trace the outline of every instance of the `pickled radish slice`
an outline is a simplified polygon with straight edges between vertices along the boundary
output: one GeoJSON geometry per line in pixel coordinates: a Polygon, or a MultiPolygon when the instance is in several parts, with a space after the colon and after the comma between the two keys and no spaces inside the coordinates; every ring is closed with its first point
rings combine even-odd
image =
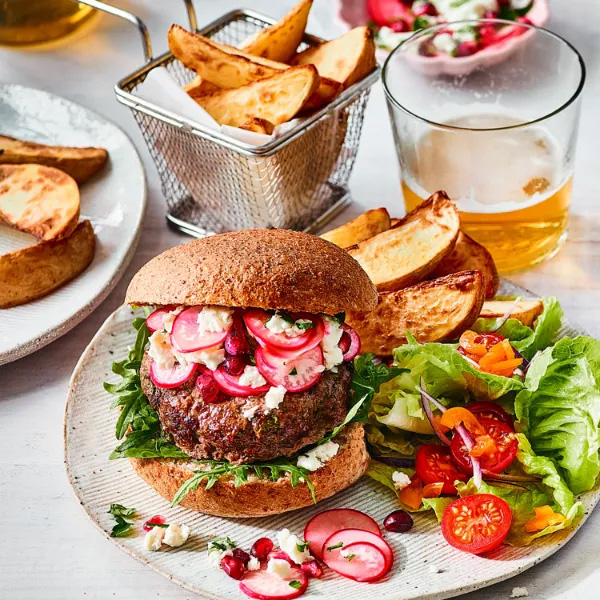
{"type": "MultiPolygon", "coordinates": [[[[259,345],[267,349],[269,353],[287,360],[295,358],[301,354],[319,345],[323,338],[325,330],[322,319],[317,318],[315,327],[309,330],[309,335],[305,344],[298,348],[283,348],[267,344],[263,340],[257,339],[259,345]]],[[[306,318],[304,314],[296,315],[295,313],[294,318],[306,318]]],[[[307,316],[313,318],[312,314],[307,316]]]]}
{"type": "Polygon", "coordinates": [[[158,331],[162,331],[164,328],[164,318],[169,312],[172,308],[166,307],[155,310],[149,315],[146,320],[146,325],[150,332],[153,333],[158,330],[158,331]]]}
{"type": "Polygon", "coordinates": [[[317,326],[322,322],[320,317],[306,313],[294,314],[292,318],[297,319],[301,318],[311,320],[316,326],[299,335],[293,337],[289,336],[284,333],[276,333],[267,328],[266,324],[271,318],[274,315],[261,309],[250,309],[244,315],[244,321],[248,329],[261,345],[266,345],[286,349],[291,349],[303,347],[310,341],[313,341],[320,330],[320,337],[314,345],[318,344],[323,335],[323,330],[317,326]]]}
{"type": "Polygon", "coordinates": [[[350,337],[350,343],[348,348],[344,350],[343,359],[345,361],[349,361],[355,358],[359,354],[361,346],[360,339],[356,331],[349,326],[344,323],[341,327],[345,333],[350,337]]]}
{"type": "Polygon", "coordinates": [[[288,392],[298,392],[309,388],[316,384],[324,370],[323,363],[323,354],[320,346],[316,347],[292,359],[285,359],[274,355],[265,348],[257,348],[255,355],[256,366],[263,377],[273,386],[283,386],[288,392]]]}
{"type": "Polygon", "coordinates": [[[307,524],[304,531],[304,540],[308,543],[311,554],[317,558],[322,558],[321,551],[324,543],[332,534],[345,529],[359,529],[371,532],[376,535],[381,536],[381,531],[376,521],[364,513],[353,509],[330,509],[322,512],[314,516],[307,524]]]}
{"type": "Polygon", "coordinates": [[[174,348],[181,352],[191,352],[219,345],[226,339],[230,327],[218,332],[200,332],[197,319],[204,307],[191,307],[184,310],[175,318],[170,337],[171,343],[174,348]]]}
{"type": "Polygon", "coordinates": [[[393,560],[393,553],[391,548],[387,542],[381,537],[369,531],[357,529],[347,529],[338,531],[325,540],[322,549],[322,559],[327,565],[329,560],[336,558],[339,550],[355,543],[369,543],[377,547],[383,553],[388,567],[391,567],[393,560]]]}
{"type": "Polygon", "coordinates": [[[378,580],[388,572],[391,566],[381,549],[371,543],[365,542],[356,542],[328,553],[324,558],[325,564],[335,572],[345,577],[361,582],[366,582],[378,580]]]}
{"type": "Polygon", "coordinates": [[[291,568],[291,572],[289,576],[285,578],[281,578],[277,575],[268,572],[266,564],[259,570],[246,572],[245,576],[239,585],[240,590],[248,596],[260,600],[290,600],[299,597],[306,591],[308,584],[308,576],[297,566],[291,568]]]}
{"type": "Polygon", "coordinates": [[[235,376],[227,373],[222,364],[213,372],[213,376],[219,388],[225,393],[231,396],[238,396],[242,397],[266,393],[269,389],[271,385],[266,385],[254,388],[249,386],[244,386],[239,383],[239,376],[235,376]]]}
{"type": "Polygon", "coordinates": [[[154,360],[153,360],[150,366],[150,377],[152,382],[159,388],[168,389],[177,387],[188,381],[194,374],[198,367],[197,363],[189,363],[185,366],[177,364],[172,369],[160,368],[154,360]]]}

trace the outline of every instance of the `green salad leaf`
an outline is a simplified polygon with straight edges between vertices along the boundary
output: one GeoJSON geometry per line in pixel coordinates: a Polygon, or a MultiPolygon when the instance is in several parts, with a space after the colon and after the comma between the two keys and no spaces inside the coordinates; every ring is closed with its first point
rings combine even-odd
{"type": "Polygon", "coordinates": [[[532,361],[526,376],[525,387],[516,397],[515,406],[519,430],[527,437],[535,454],[551,459],[558,466],[571,491],[576,494],[592,489],[600,470],[600,342],[589,337],[582,336],[575,338],[563,338],[552,347],[545,350],[532,361]]]}
{"type": "MultiPolygon", "coordinates": [[[[543,350],[552,344],[561,326],[563,311],[558,301],[555,297],[542,298],[543,310],[536,320],[533,329],[524,325],[516,319],[510,319],[496,332],[510,340],[512,345],[526,358],[530,360],[537,352],[543,350]]],[[[479,318],[473,326],[474,331],[484,332],[494,328],[496,324],[496,318],[479,318]]]]}

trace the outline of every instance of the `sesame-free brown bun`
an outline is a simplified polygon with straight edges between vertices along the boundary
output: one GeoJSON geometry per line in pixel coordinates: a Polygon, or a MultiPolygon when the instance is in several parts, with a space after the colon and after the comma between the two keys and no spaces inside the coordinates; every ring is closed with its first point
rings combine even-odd
{"type": "MultiPolygon", "coordinates": [[[[210,490],[206,490],[203,483],[195,490],[190,491],[181,502],[181,506],[207,514],[225,517],[261,517],[293,510],[312,505],[313,501],[308,485],[301,483],[293,489],[288,477],[281,477],[276,483],[269,479],[260,479],[255,475],[250,475],[247,482],[236,488],[231,476],[223,476],[210,490]]],[[[356,482],[366,471],[369,461],[364,439],[363,425],[356,423],[348,426],[333,440],[340,445],[338,453],[321,468],[309,475],[319,501],[328,498],[356,482]]],[[[171,501],[179,488],[201,466],[185,460],[152,458],[148,459],[133,459],[129,460],[137,474],[166,500],[171,501]]]]}
{"type": "Polygon", "coordinates": [[[339,247],[316,236],[288,230],[262,230],[258,229],[227,233],[191,241],[167,250],[147,263],[133,278],[127,291],[126,302],[131,304],[156,306],[175,305],[183,306],[214,305],[233,307],[252,307],[333,314],[343,311],[373,311],[377,304],[377,293],[369,278],[357,261],[339,247]]]}

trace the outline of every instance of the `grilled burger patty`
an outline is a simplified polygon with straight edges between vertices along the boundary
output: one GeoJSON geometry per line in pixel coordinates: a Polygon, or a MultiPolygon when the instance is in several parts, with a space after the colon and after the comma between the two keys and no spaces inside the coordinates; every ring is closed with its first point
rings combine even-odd
{"type": "Polygon", "coordinates": [[[265,414],[264,393],[248,397],[233,397],[222,395],[223,401],[213,404],[204,403],[195,386],[195,377],[178,388],[164,389],[154,386],[149,375],[151,359],[146,353],[142,362],[140,373],[142,388],[151,405],[159,414],[163,430],[171,436],[175,444],[192,457],[199,459],[227,460],[235,464],[241,464],[290,456],[306,446],[316,442],[342,422],[347,413],[347,403],[353,367],[346,363],[339,365],[337,374],[330,371],[324,372],[317,384],[305,391],[286,394],[280,406],[265,414]],[[242,414],[259,405],[252,418],[247,418],[242,414]]]}

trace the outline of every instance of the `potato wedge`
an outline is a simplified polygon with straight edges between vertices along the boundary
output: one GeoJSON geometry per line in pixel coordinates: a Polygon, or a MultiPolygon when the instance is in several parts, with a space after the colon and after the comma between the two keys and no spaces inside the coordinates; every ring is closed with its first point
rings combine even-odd
{"type": "Polygon", "coordinates": [[[210,114],[218,123],[239,127],[254,118],[263,119],[275,125],[289,121],[301,110],[308,99],[318,86],[319,78],[316,68],[310,65],[288,69],[268,78],[233,89],[225,89],[206,94],[189,93],[191,97],[210,114]]]}
{"type": "Polygon", "coordinates": [[[481,245],[461,231],[458,236],[456,243],[452,251],[445,256],[434,271],[430,274],[430,278],[435,278],[465,270],[471,270],[475,269],[481,271],[485,282],[485,298],[492,298],[496,295],[499,285],[499,275],[493,257],[485,247],[481,245]]]}
{"type": "Polygon", "coordinates": [[[364,77],[376,68],[375,47],[372,30],[366,26],[361,26],[353,29],[339,38],[307,49],[296,55],[289,64],[296,65],[314,64],[322,77],[326,77],[342,83],[344,89],[346,89],[364,77]]]}
{"type": "Polygon", "coordinates": [[[321,237],[343,248],[348,248],[372,237],[390,228],[390,219],[388,211],[384,208],[378,208],[366,212],[352,220],[340,226],[321,235],[321,237]]]}
{"type": "Polygon", "coordinates": [[[309,13],[312,5],[312,0],[300,0],[281,20],[269,27],[260,31],[241,44],[240,49],[247,53],[286,63],[293,57],[304,35],[309,13]]]}
{"type": "MultiPolygon", "coordinates": [[[[537,318],[543,311],[543,304],[541,300],[520,300],[511,313],[511,318],[516,319],[528,327],[533,327],[533,324],[537,318]]],[[[484,318],[499,318],[505,315],[513,303],[513,301],[505,301],[494,300],[484,302],[480,316],[484,318]]]]}
{"type": "Polygon", "coordinates": [[[393,292],[380,293],[378,306],[373,312],[367,313],[349,312],[346,316],[347,323],[356,330],[361,340],[361,352],[372,353],[383,356],[391,356],[394,348],[406,342],[406,332],[410,331],[420,342],[449,341],[455,339],[477,319],[484,301],[484,279],[479,271],[463,271],[393,292]]]}
{"type": "MultiPolygon", "coordinates": [[[[200,76],[183,87],[191,95],[196,95],[220,88],[226,89],[235,88],[270,77],[283,70],[290,69],[289,65],[245,53],[234,47],[225,45],[188,31],[177,25],[172,25],[168,35],[169,47],[176,58],[189,69],[194,71],[200,76]]],[[[339,94],[342,88],[341,83],[322,77],[319,82],[319,86],[305,106],[305,110],[313,110],[326,104],[339,94]]]]}
{"type": "Polygon", "coordinates": [[[263,134],[272,135],[274,127],[273,124],[263,119],[253,118],[248,121],[240,126],[243,129],[254,132],[263,134]]]}
{"type": "Polygon", "coordinates": [[[60,169],[72,177],[78,184],[82,184],[103,167],[107,161],[109,155],[105,149],[93,147],[79,147],[51,146],[0,135],[0,164],[22,164],[33,163],[60,169]]]}
{"type": "Polygon", "coordinates": [[[43,240],[50,240],[68,236],[75,229],[79,217],[80,205],[79,189],[73,178],[58,169],[34,164],[0,165],[0,220],[20,230],[31,234],[43,240]]]}
{"type": "Polygon", "coordinates": [[[80,274],[92,261],[95,249],[95,239],[92,227],[88,220],[83,220],[75,229],[70,236],[59,240],[43,241],[34,245],[18,250],[0,256],[0,308],[7,308],[23,304],[46,295],[80,274]]]}
{"type": "Polygon", "coordinates": [[[398,225],[402,219],[394,217],[390,219],[390,227],[394,227],[398,225]]]}
{"type": "Polygon", "coordinates": [[[453,248],[457,238],[460,224],[458,210],[444,192],[437,192],[408,214],[394,227],[360,243],[356,246],[346,249],[358,261],[380,291],[393,291],[415,284],[424,279],[435,270],[441,261],[453,248]]]}

